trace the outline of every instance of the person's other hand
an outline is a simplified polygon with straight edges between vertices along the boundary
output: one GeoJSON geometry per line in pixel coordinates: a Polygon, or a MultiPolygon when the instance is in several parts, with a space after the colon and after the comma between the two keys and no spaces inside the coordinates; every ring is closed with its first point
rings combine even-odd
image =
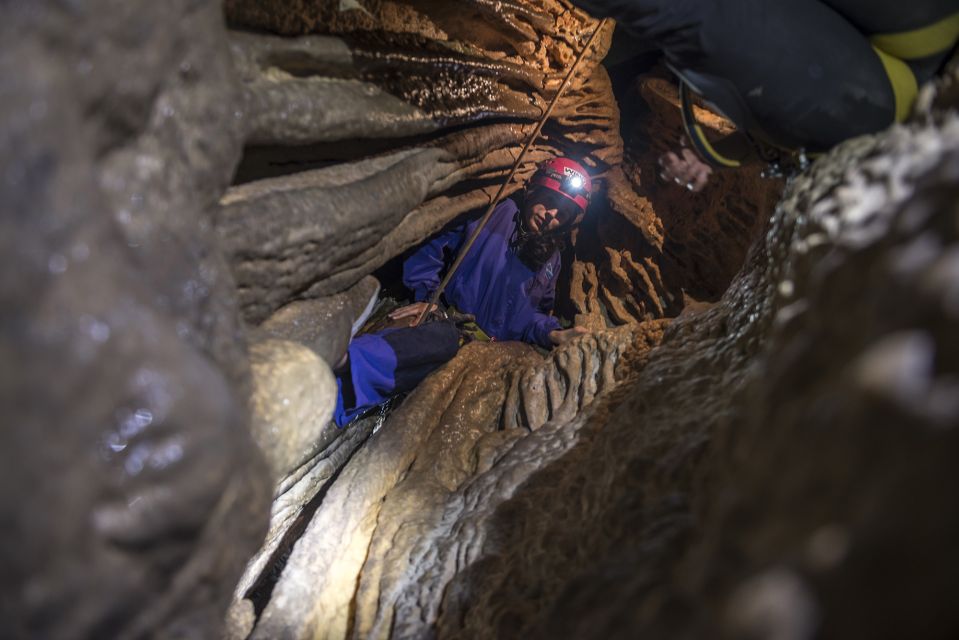
{"type": "MultiPolygon", "coordinates": [[[[427,308],[428,304],[427,302],[417,302],[397,309],[388,314],[388,318],[392,320],[399,320],[405,318],[412,318],[414,322],[423,312],[427,308]]],[[[436,309],[436,305],[432,305],[431,312],[436,309]]]]}
{"type": "Polygon", "coordinates": [[[576,338],[589,333],[589,330],[584,327],[575,326],[565,330],[554,330],[549,333],[549,337],[553,344],[558,346],[566,343],[576,338]]]}
{"type": "Polygon", "coordinates": [[[705,187],[712,173],[712,168],[698,157],[694,151],[688,148],[682,148],[678,152],[672,151],[663,154],[658,160],[661,171],[659,176],[666,181],[672,181],[694,192],[699,192],[705,187]]]}

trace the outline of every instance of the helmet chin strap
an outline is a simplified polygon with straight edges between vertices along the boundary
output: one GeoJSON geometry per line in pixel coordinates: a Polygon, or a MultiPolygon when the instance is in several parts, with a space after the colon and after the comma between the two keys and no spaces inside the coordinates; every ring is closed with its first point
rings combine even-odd
{"type": "Polygon", "coordinates": [[[516,237],[517,243],[520,244],[528,240],[528,239],[535,234],[531,230],[527,228],[526,221],[526,215],[523,209],[517,213],[516,229],[517,227],[516,237]]]}

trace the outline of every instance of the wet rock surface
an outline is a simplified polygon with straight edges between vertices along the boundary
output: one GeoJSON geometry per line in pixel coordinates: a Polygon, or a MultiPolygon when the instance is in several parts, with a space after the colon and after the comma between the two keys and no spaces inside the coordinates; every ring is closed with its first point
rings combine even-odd
{"type": "Polygon", "coordinates": [[[4,409],[0,498],[4,538],[2,559],[5,635],[16,637],[137,637],[151,634],[201,638],[216,636],[235,581],[265,531],[269,494],[266,468],[251,439],[245,407],[250,378],[231,273],[211,237],[211,211],[229,179],[241,146],[229,104],[238,91],[216,2],[176,2],[162,6],[104,2],[65,7],[16,2],[3,11],[0,95],[2,151],[2,316],[0,392],[4,409]]]}
{"type": "Polygon", "coordinates": [[[336,403],[337,383],[329,366],[307,347],[291,341],[270,339],[252,344],[250,352],[254,386],[252,396],[253,436],[266,458],[277,482],[298,467],[305,460],[328,444],[328,438],[320,437],[331,420],[336,403]]]}
{"type": "Polygon", "coordinates": [[[847,143],[790,185],[765,237],[730,290],[714,308],[674,321],[662,343],[641,365],[637,379],[620,387],[625,399],[596,421],[593,439],[535,475],[500,513],[496,558],[458,577],[464,603],[439,622],[439,635],[461,637],[840,637],[846,635],[948,637],[958,625],[947,594],[955,590],[955,556],[946,543],[959,525],[952,493],[940,490],[955,483],[956,426],[955,395],[954,312],[944,296],[954,285],[941,278],[956,240],[956,115],[936,125],[901,127],[881,136],[847,143]],[[937,549],[933,554],[902,552],[907,549],[937,549]]]}

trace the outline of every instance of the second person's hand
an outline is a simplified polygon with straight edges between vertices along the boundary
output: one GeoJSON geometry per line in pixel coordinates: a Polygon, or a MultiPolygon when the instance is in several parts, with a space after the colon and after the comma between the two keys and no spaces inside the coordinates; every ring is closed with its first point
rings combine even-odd
{"type": "MultiPolygon", "coordinates": [[[[399,320],[405,318],[411,318],[415,319],[419,318],[426,308],[428,307],[429,303],[425,302],[418,302],[399,308],[389,313],[388,316],[391,320],[399,320]]],[[[436,310],[436,305],[432,305],[431,312],[436,310]]]]}
{"type": "Polygon", "coordinates": [[[659,157],[660,176],[663,180],[675,182],[693,192],[699,192],[706,186],[712,173],[712,168],[698,157],[694,151],[688,148],[682,148],[678,152],[674,151],[668,152],[659,157]]]}

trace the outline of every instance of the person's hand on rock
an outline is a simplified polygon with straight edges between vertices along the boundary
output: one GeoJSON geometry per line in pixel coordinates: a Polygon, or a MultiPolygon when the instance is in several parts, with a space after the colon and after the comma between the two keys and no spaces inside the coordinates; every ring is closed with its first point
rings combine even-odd
{"type": "MultiPolygon", "coordinates": [[[[416,321],[427,307],[429,303],[425,302],[418,302],[396,309],[388,314],[388,318],[393,321],[409,318],[411,323],[416,321]]],[[[430,311],[435,311],[437,306],[433,305],[430,311]]]]}
{"type": "Polygon", "coordinates": [[[566,343],[580,336],[590,333],[590,331],[584,327],[576,326],[565,330],[555,330],[549,333],[549,337],[553,344],[558,346],[566,343]]]}

